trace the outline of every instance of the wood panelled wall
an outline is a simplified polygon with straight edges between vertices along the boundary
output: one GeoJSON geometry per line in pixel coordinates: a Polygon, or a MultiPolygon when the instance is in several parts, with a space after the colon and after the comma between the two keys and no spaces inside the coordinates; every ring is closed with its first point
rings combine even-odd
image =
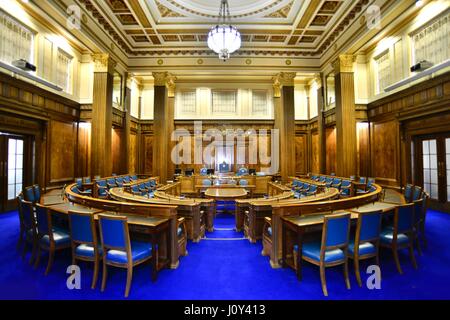
{"type": "Polygon", "coordinates": [[[336,173],[336,128],[334,127],[328,127],[330,128],[326,128],[325,132],[326,138],[326,172],[327,174],[336,173]]]}

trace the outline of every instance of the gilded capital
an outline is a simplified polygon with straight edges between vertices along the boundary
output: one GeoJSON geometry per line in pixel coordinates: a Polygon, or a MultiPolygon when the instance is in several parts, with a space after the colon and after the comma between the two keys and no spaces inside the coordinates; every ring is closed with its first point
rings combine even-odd
{"type": "Polygon", "coordinates": [[[108,73],[113,74],[115,68],[117,64],[110,56],[109,54],[101,53],[96,53],[91,55],[94,63],[94,72],[103,73],[108,73]]]}
{"type": "Polygon", "coordinates": [[[314,75],[314,80],[316,84],[318,89],[319,89],[323,86],[321,74],[319,73],[314,75]]]}
{"type": "Polygon", "coordinates": [[[273,83],[273,93],[275,98],[277,98],[281,97],[281,88],[284,86],[294,86],[294,80],[296,76],[296,72],[281,72],[273,77],[272,79],[273,83]]]}
{"type": "Polygon", "coordinates": [[[174,97],[175,95],[175,86],[176,88],[175,82],[177,79],[174,75],[168,72],[154,72],[152,73],[154,80],[154,85],[157,86],[166,86],[168,94],[168,97],[174,97]]]}
{"type": "Polygon", "coordinates": [[[344,55],[340,55],[334,62],[333,65],[334,73],[337,74],[342,72],[343,73],[352,73],[353,71],[353,64],[355,60],[355,56],[348,54],[344,55]]]}

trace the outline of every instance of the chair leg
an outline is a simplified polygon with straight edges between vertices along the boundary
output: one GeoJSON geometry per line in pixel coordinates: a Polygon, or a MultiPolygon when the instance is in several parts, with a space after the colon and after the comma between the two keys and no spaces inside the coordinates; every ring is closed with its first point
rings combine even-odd
{"type": "MultiPolygon", "coordinates": [[[[351,288],[350,284],[348,268],[348,260],[347,258],[344,264],[344,273],[345,281],[347,289],[350,289],[351,288]]],[[[359,273],[359,266],[358,268],[358,275],[359,273]]]]}
{"type": "Polygon", "coordinates": [[[359,259],[356,259],[355,257],[354,262],[355,275],[359,286],[362,287],[362,283],[360,273],[359,259]]]}
{"type": "Polygon", "coordinates": [[[92,283],[91,288],[94,289],[95,289],[98,277],[99,265],[99,260],[100,259],[96,258],[94,264],[94,270],[92,283]]]}
{"type": "Polygon", "coordinates": [[[414,247],[413,242],[411,242],[409,248],[410,258],[412,262],[414,268],[416,269],[418,268],[414,253],[414,247]]]}
{"type": "Polygon", "coordinates": [[[125,297],[127,298],[129,294],[130,289],[132,280],[132,275],[133,267],[128,267],[127,270],[127,280],[126,284],[125,297]]]}
{"type": "Polygon", "coordinates": [[[101,291],[103,292],[105,288],[106,284],[107,274],[107,266],[105,262],[103,262],[103,269],[102,280],[101,291]]]}
{"type": "Polygon", "coordinates": [[[41,248],[39,247],[38,246],[36,260],[34,266],[35,270],[39,265],[41,257],[41,248]]]}
{"type": "Polygon", "coordinates": [[[393,254],[397,269],[399,273],[399,274],[403,274],[399,259],[398,252],[396,248],[393,248],[393,254]]]}
{"type": "Polygon", "coordinates": [[[324,266],[320,266],[320,274],[322,289],[324,296],[328,296],[328,294],[326,282],[325,272],[325,268],[324,266]]]}
{"type": "Polygon", "coordinates": [[[55,250],[51,248],[50,248],[49,252],[49,256],[48,263],[45,273],[45,275],[48,275],[49,271],[50,271],[54,261],[55,250]]]}
{"type": "Polygon", "coordinates": [[[420,243],[419,235],[417,235],[416,239],[415,239],[417,243],[417,250],[420,256],[422,256],[423,255],[420,243]]]}

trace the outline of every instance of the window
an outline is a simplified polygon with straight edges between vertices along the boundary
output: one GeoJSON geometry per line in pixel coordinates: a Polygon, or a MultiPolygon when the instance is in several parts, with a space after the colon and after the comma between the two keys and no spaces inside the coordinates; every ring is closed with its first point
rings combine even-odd
{"type": "Polygon", "coordinates": [[[268,112],[267,90],[252,90],[252,113],[255,114],[267,114],[268,112]]]}
{"type": "Polygon", "coordinates": [[[17,197],[22,190],[23,182],[23,140],[10,138],[8,141],[8,200],[12,200],[17,197]]]}
{"type": "Polygon", "coordinates": [[[70,70],[72,58],[66,53],[60,49],[58,49],[57,58],[56,84],[60,87],[66,92],[70,92],[70,70]]]}
{"type": "Polygon", "coordinates": [[[181,112],[184,113],[196,113],[196,92],[195,90],[191,90],[189,91],[183,91],[180,93],[181,107],[181,112]]]}
{"type": "Polygon", "coordinates": [[[235,113],[236,111],[236,91],[228,90],[220,90],[215,91],[212,91],[212,112],[215,113],[235,113]]]}
{"type": "Polygon", "coordinates": [[[376,58],[375,59],[376,70],[377,80],[377,93],[382,93],[385,88],[390,85],[391,81],[391,75],[390,56],[389,51],[387,51],[376,58]]]}
{"type": "Polygon", "coordinates": [[[33,64],[33,50],[34,34],[27,28],[3,11],[0,10],[0,60],[6,63],[11,64],[15,60],[24,59],[33,64]]]}
{"type": "Polygon", "coordinates": [[[429,194],[432,199],[438,199],[438,172],[437,149],[437,139],[432,139],[430,140],[425,140],[422,142],[423,152],[423,177],[424,187],[425,191],[429,194]]]}
{"type": "Polygon", "coordinates": [[[450,58],[450,44],[449,40],[450,28],[450,11],[448,11],[436,19],[433,20],[412,34],[413,52],[413,60],[415,64],[423,60],[427,60],[435,65],[440,63],[450,58]]]}

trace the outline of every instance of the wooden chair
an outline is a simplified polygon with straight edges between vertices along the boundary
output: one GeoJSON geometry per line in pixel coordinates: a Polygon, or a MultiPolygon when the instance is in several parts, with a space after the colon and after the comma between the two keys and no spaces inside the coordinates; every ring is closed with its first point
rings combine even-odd
{"type": "Polygon", "coordinates": [[[25,200],[30,202],[35,203],[36,201],[34,193],[34,190],[32,186],[27,186],[29,187],[25,187],[25,189],[23,193],[23,196],[25,200]]]}
{"type": "Polygon", "coordinates": [[[41,198],[41,190],[38,184],[36,184],[32,186],[34,195],[35,202],[40,202],[41,198]]]}
{"type": "Polygon", "coordinates": [[[401,267],[398,254],[398,250],[405,248],[409,248],[410,258],[415,269],[417,269],[417,265],[414,254],[414,225],[413,221],[414,217],[414,204],[412,203],[396,207],[394,214],[394,221],[392,226],[388,226],[384,228],[380,235],[380,246],[388,248],[392,250],[397,269],[400,274],[403,274],[401,267]]]}
{"type": "Polygon", "coordinates": [[[262,241],[263,245],[262,256],[266,256],[270,255],[272,248],[272,235],[273,231],[272,226],[272,221],[271,217],[265,217],[263,228],[263,232],[262,241]]]}
{"type": "Polygon", "coordinates": [[[428,195],[424,194],[422,199],[417,200],[413,201],[414,205],[414,235],[417,246],[418,253],[422,256],[422,252],[420,244],[421,239],[426,247],[425,226],[425,220],[427,208],[428,199],[428,195]]]}
{"type": "Polygon", "coordinates": [[[352,194],[352,185],[351,180],[343,180],[341,185],[340,188],[340,197],[342,198],[346,198],[351,196],[352,194]]]}
{"type": "Polygon", "coordinates": [[[37,268],[39,264],[41,255],[41,249],[45,250],[49,252],[49,257],[47,267],[45,273],[46,276],[51,269],[54,259],[55,251],[70,248],[70,236],[68,232],[60,228],[53,227],[52,219],[51,214],[48,209],[44,206],[36,203],[37,239],[38,237],[38,249],[37,258],[34,267],[37,268]]]}
{"type": "Polygon", "coordinates": [[[92,262],[94,262],[94,270],[91,288],[95,289],[98,277],[98,272],[100,260],[102,257],[101,247],[99,245],[97,234],[95,226],[94,217],[91,213],[73,211],[69,211],[69,220],[72,255],[72,264],[75,265],[78,260],[92,262]]]}
{"type": "Polygon", "coordinates": [[[20,233],[18,245],[19,247],[23,244],[22,258],[24,260],[27,248],[27,244],[31,244],[32,251],[31,256],[29,262],[31,265],[35,257],[37,250],[37,238],[36,219],[34,214],[34,210],[33,203],[22,199],[18,196],[18,207],[20,223],[20,233]]]}
{"type": "MultiPolygon", "coordinates": [[[[350,289],[350,283],[348,275],[348,251],[350,224],[350,214],[347,213],[343,214],[337,214],[325,216],[322,234],[322,238],[321,242],[303,243],[302,254],[302,259],[319,267],[323,294],[328,296],[325,274],[325,269],[328,267],[332,267],[340,265],[344,265],[344,276],[347,289],[350,289]]],[[[294,256],[296,256],[298,250],[298,246],[294,244],[294,256]]]]}
{"type": "Polygon", "coordinates": [[[413,189],[411,202],[413,202],[422,198],[422,188],[418,186],[414,186],[414,189],[413,189]]]}
{"type": "Polygon", "coordinates": [[[157,267],[156,259],[157,261],[158,252],[152,252],[152,247],[150,243],[134,241],[130,241],[129,229],[127,221],[127,217],[117,216],[99,215],[99,223],[103,256],[103,273],[101,291],[103,292],[106,286],[107,272],[107,266],[112,266],[127,269],[127,279],[125,291],[125,297],[128,297],[131,285],[133,267],[143,263],[151,259],[155,259],[153,265],[157,267]]]}
{"type": "Polygon", "coordinates": [[[405,199],[407,203],[411,202],[413,188],[414,186],[410,184],[408,184],[404,187],[403,192],[403,194],[405,199]]]}
{"type": "Polygon", "coordinates": [[[376,264],[380,267],[379,258],[379,248],[382,211],[359,213],[356,230],[355,238],[349,242],[348,253],[348,257],[354,261],[355,274],[360,287],[362,287],[362,283],[360,274],[359,261],[372,258],[375,258],[376,264]]]}

